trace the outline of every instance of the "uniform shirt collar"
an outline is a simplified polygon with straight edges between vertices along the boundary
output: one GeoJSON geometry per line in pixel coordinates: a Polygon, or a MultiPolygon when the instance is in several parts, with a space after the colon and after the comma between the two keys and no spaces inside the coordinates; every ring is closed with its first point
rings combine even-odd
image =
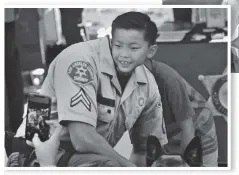
{"type": "Polygon", "coordinates": [[[147,84],[148,80],[147,82],[146,73],[146,69],[144,65],[143,65],[136,67],[134,72],[135,78],[137,83],[143,83],[147,84]]]}

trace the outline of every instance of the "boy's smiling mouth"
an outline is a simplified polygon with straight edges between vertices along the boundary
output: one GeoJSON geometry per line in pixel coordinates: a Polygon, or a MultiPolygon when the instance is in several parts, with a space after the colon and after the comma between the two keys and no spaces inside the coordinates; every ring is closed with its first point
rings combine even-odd
{"type": "Polygon", "coordinates": [[[125,61],[119,61],[120,63],[124,65],[128,65],[132,63],[131,62],[125,61]]]}

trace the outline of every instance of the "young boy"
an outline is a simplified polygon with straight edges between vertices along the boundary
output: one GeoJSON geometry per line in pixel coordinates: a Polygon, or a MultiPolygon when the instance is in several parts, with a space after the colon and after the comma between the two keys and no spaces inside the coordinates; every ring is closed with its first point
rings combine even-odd
{"type": "MultiPolygon", "coordinates": [[[[153,76],[143,64],[145,60],[152,57],[157,50],[157,46],[155,42],[157,35],[157,28],[147,15],[139,12],[128,12],[117,17],[112,24],[112,39],[111,43],[107,37],[82,43],[75,44],[62,51],[51,64],[48,73],[41,90],[41,94],[50,96],[57,101],[58,120],[64,127],[67,131],[62,139],[66,141],[71,142],[76,152],[69,160],[68,166],[145,166],[146,139],[150,135],[154,135],[158,137],[162,145],[167,144],[167,138],[162,115],[162,108],[161,99],[156,82],[153,76]],[[132,153],[130,157],[131,162],[116,153],[113,148],[121,138],[125,131],[129,131],[130,136],[133,147],[132,153]]],[[[57,155],[57,161],[62,154],[57,155]]]]}
{"type": "Polygon", "coordinates": [[[168,138],[169,142],[165,147],[165,149],[172,153],[176,153],[179,154],[183,153],[186,147],[191,140],[195,135],[200,136],[201,140],[203,155],[203,166],[218,166],[218,149],[217,138],[213,115],[206,105],[206,100],[193,88],[173,69],[163,63],[158,62],[150,59],[151,60],[146,60],[145,64],[147,67],[153,74],[158,85],[162,101],[163,109],[163,116],[165,121],[167,133],[168,138]]]}

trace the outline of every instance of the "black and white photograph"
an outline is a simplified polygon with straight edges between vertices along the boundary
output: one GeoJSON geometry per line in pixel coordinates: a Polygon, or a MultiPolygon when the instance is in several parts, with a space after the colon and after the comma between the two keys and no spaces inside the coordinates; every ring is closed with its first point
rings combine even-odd
{"type": "MultiPolygon", "coordinates": [[[[218,169],[230,169],[228,124],[230,120],[228,83],[230,83],[231,61],[236,58],[229,59],[228,55],[237,53],[229,47],[231,25],[227,6],[206,7],[186,6],[165,6],[156,7],[138,6],[134,8],[30,8],[5,8],[5,141],[4,145],[5,153],[5,167],[112,167],[145,167],[145,170],[157,167],[166,167],[186,167],[191,168],[196,167],[218,169]],[[33,93],[50,99],[46,113],[51,113],[43,123],[50,128],[42,140],[41,132],[31,132],[31,138],[27,137],[28,127],[31,123],[38,126],[39,122],[35,119],[31,120],[31,116],[37,115],[37,108],[31,108],[28,96],[33,93]]],[[[223,4],[217,0],[211,0],[213,4],[223,4]]]]}

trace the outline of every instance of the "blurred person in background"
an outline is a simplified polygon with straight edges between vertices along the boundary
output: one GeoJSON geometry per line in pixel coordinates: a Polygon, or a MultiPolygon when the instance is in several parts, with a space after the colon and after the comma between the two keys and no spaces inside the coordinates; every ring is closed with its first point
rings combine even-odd
{"type": "Polygon", "coordinates": [[[5,8],[5,131],[7,131],[16,132],[18,128],[22,121],[22,117],[24,109],[24,104],[23,83],[21,71],[21,66],[20,61],[17,55],[17,51],[15,33],[16,28],[15,27],[17,16],[18,9],[10,8],[5,8]]]}
{"type": "Polygon", "coordinates": [[[80,27],[77,26],[77,25],[82,23],[82,16],[83,8],[60,8],[61,17],[61,21],[62,33],[65,39],[67,45],[69,46],[76,43],[84,41],[81,35],[80,34],[80,27]]]}

